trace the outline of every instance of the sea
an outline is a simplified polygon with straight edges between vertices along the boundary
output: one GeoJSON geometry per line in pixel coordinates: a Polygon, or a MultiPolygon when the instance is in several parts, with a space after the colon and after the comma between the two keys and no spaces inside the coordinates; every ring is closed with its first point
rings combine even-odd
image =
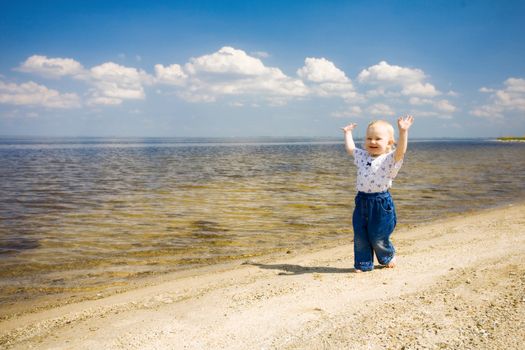
{"type": "MultiPolygon", "coordinates": [[[[142,278],[232,261],[242,261],[253,257],[305,248],[335,245],[342,241],[352,242],[351,220],[355,193],[355,167],[340,138],[59,138],[3,137],[0,141],[0,307],[45,296],[96,294],[114,287],[123,288],[142,278]]],[[[525,194],[525,144],[476,139],[472,140],[410,140],[405,162],[391,190],[397,209],[399,228],[445,217],[521,202],[525,194]]]]}

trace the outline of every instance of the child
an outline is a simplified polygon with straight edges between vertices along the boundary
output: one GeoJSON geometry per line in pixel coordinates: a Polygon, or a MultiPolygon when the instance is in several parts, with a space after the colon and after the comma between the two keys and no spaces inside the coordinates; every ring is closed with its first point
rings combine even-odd
{"type": "Polygon", "coordinates": [[[373,270],[373,254],[375,254],[380,264],[392,269],[396,265],[395,250],[390,238],[397,221],[394,203],[388,190],[392,185],[392,181],[396,176],[402,164],[407,147],[408,131],[414,120],[411,115],[404,118],[400,117],[397,122],[399,130],[399,140],[398,147],[394,149],[394,129],[390,123],[381,120],[372,122],[368,125],[364,150],[355,147],[351,131],[357,126],[353,123],[343,128],[345,136],[345,146],[348,153],[354,156],[354,163],[357,167],[357,194],[355,200],[355,207],[353,215],[355,268],[356,272],[369,271],[373,270]]]}

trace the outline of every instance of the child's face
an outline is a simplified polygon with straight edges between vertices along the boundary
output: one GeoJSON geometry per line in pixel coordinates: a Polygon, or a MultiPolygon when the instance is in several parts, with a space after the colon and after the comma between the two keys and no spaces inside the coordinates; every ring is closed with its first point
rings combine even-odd
{"type": "Polygon", "coordinates": [[[378,156],[382,154],[386,153],[390,150],[390,146],[392,145],[393,141],[386,125],[380,123],[376,123],[369,126],[367,130],[365,143],[365,147],[368,153],[373,156],[378,156]]]}

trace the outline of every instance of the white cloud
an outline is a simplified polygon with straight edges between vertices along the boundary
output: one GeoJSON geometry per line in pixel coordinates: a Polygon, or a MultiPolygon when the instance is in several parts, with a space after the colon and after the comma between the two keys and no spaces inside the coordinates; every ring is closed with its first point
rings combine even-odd
{"type": "Polygon", "coordinates": [[[368,90],[367,90],[365,94],[366,97],[371,99],[379,97],[382,98],[398,98],[402,96],[400,92],[397,92],[388,90],[384,87],[379,86],[374,89],[368,90]]]}
{"type": "Polygon", "coordinates": [[[453,116],[442,112],[425,110],[414,110],[410,112],[410,114],[418,118],[428,117],[437,118],[435,119],[449,120],[453,119],[453,116]]]}
{"type": "Polygon", "coordinates": [[[393,65],[388,64],[386,61],[381,61],[380,63],[365,69],[360,72],[357,79],[360,83],[367,84],[377,85],[383,88],[383,91],[390,89],[401,89],[401,94],[409,96],[418,96],[433,97],[441,94],[432,84],[424,82],[426,77],[423,71],[419,69],[410,68],[393,65]]]}
{"type": "Polygon", "coordinates": [[[425,105],[429,105],[434,107],[439,111],[441,112],[452,113],[456,111],[456,107],[449,102],[448,100],[444,99],[438,100],[428,99],[417,97],[411,97],[408,102],[412,105],[421,106],[425,105]]]}
{"type": "Polygon", "coordinates": [[[108,106],[113,105],[119,105],[122,103],[122,99],[118,98],[103,96],[100,95],[98,91],[93,89],[92,91],[91,89],[91,95],[87,101],[87,104],[92,106],[93,105],[104,105],[108,106]]]}
{"type": "Polygon", "coordinates": [[[418,97],[410,97],[409,102],[412,105],[429,105],[433,103],[434,102],[430,99],[426,99],[418,97]]]}
{"type": "MultiPolygon", "coordinates": [[[[108,62],[95,66],[88,70],[83,67],[80,63],[73,59],[67,58],[49,58],[45,56],[32,55],[16,69],[26,73],[33,73],[48,77],[55,78],[69,76],[85,82],[89,86],[87,104],[90,105],[116,105],[121,104],[123,100],[130,99],[144,99],[145,94],[143,85],[154,83],[154,78],[143,71],[135,68],[127,67],[112,62],[108,62]]],[[[124,54],[119,54],[119,56],[124,56],[124,54]]]]}
{"type": "Polygon", "coordinates": [[[73,59],[67,58],[49,58],[45,56],[37,55],[33,55],[26,59],[16,70],[27,73],[36,73],[48,77],[56,78],[64,76],[76,76],[85,73],[84,68],[80,63],[73,59]]]}
{"type": "Polygon", "coordinates": [[[470,115],[471,114],[475,116],[480,117],[491,120],[500,120],[504,118],[504,116],[502,113],[502,108],[498,106],[492,105],[484,105],[479,107],[478,107],[470,111],[470,115]]]}
{"type": "Polygon", "coordinates": [[[382,103],[378,103],[368,107],[367,112],[373,115],[384,115],[382,116],[389,115],[395,115],[395,113],[390,106],[387,105],[382,103]]]}
{"type": "MultiPolygon", "coordinates": [[[[266,66],[261,59],[269,56],[264,52],[249,53],[226,45],[215,52],[192,58],[181,64],[155,64],[153,76],[138,68],[128,67],[112,62],[106,62],[89,69],[84,68],[79,62],[68,58],[51,58],[35,55],[28,58],[17,70],[51,77],[62,77],[69,76],[85,83],[88,87],[84,96],[86,105],[118,105],[127,100],[143,100],[146,94],[145,86],[159,84],[168,85],[162,95],[176,95],[189,102],[213,102],[225,96],[235,97],[226,101],[243,101],[244,105],[252,103],[281,106],[293,99],[297,100],[309,97],[337,97],[354,106],[349,109],[334,113],[356,116],[366,111],[373,114],[390,115],[394,114],[390,105],[400,106],[405,98],[412,105],[425,106],[436,111],[450,113],[457,109],[447,100],[438,100],[434,97],[442,94],[431,83],[427,82],[425,73],[420,69],[390,65],[386,61],[382,61],[361,71],[356,79],[365,87],[363,91],[357,91],[349,77],[332,62],[325,58],[306,57],[304,61],[304,65],[296,71],[297,76],[288,76],[278,68],[266,66]]],[[[519,81],[509,80],[509,92],[520,88],[519,81]]],[[[504,102],[505,95],[498,97],[504,102]]]]}
{"type": "Polygon", "coordinates": [[[361,71],[358,77],[359,82],[390,82],[402,84],[412,83],[420,81],[424,79],[425,75],[422,70],[403,67],[389,64],[385,61],[382,61],[375,65],[361,71]]]}
{"type": "Polygon", "coordinates": [[[250,56],[243,51],[229,47],[224,47],[214,53],[190,59],[184,66],[178,74],[182,73],[187,75],[185,89],[178,92],[179,96],[191,102],[215,101],[221,95],[257,95],[269,101],[275,101],[275,98],[284,99],[306,96],[310,91],[301,80],[286,76],[280,69],[265,66],[260,59],[250,56]]]}
{"type": "Polygon", "coordinates": [[[269,106],[274,107],[280,107],[286,105],[289,99],[276,96],[277,97],[270,97],[266,99],[267,102],[269,106]]]}
{"type": "Polygon", "coordinates": [[[10,83],[6,83],[0,80],[0,103],[13,105],[26,106],[66,109],[80,107],[80,98],[74,93],[61,93],[56,90],[50,89],[45,86],[36,83],[32,81],[20,84],[10,83]]]}
{"type": "Polygon", "coordinates": [[[93,105],[93,104],[114,105],[120,104],[124,99],[144,99],[145,95],[144,91],[143,84],[152,84],[155,79],[143,71],[135,68],[126,67],[112,62],[107,62],[91,68],[88,81],[95,88],[90,90],[91,92],[88,104],[93,105]]]}
{"type": "Polygon", "coordinates": [[[486,93],[491,93],[496,91],[496,90],[484,87],[482,87],[478,90],[481,92],[486,93]]]}
{"type": "Polygon", "coordinates": [[[185,90],[183,90],[179,92],[178,91],[177,95],[188,102],[195,103],[202,103],[200,102],[209,103],[214,102],[216,101],[216,97],[212,95],[201,92],[197,93],[196,92],[192,92],[185,90]]]}
{"type": "Polygon", "coordinates": [[[262,58],[266,58],[270,57],[270,54],[264,51],[255,51],[257,52],[252,52],[251,55],[257,57],[262,58]]]}
{"type": "Polygon", "coordinates": [[[470,111],[471,115],[495,120],[504,118],[505,114],[514,112],[518,112],[522,113],[525,112],[525,79],[517,78],[508,78],[504,83],[505,87],[499,90],[495,89],[481,88],[479,92],[490,93],[489,99],[489,103],[477,107],[470,111]]]}
{"type": "Polygon", "coordinates": [[[408,113],[412,115],[417,118],[424,118],[428,117],[428,118],[444,120],[449,120],[453,119],[453,116],[449,114],[444,113],[435,111],[423,110],[413,110],[408,113]]]}
{"type": "Polygon", "coordinates": [[[342,70],[336,67],[334,63],[324,58],[317,58],[309,57],[305,59],[305,63],[303,67],[297,70],[297,75],[303,79],[308,84],[311,94],[323,97],[335,96],[343,98],[348,102],[364,102],[364,97],[356,92],[351,81],[342,70]]]}
{"type": "Polygon", "coordinates": [[[345,110],[332,113],[332,116],[340,118],[347,117],[360,117],[362,113],[362,108],[359,106],[352,106],[345,110]]]}
{"type": "Polygon", "coordinates": [[[329,82],[338,83],[346,83],[350,81],[346,76],[344,72],[336,67],[332,62],[323,58],[317,58],[309,57],[305,59],[305,65],[301,68],[297,70],[297,74],[304,80],[319,83],[329,82]]]}
{"type": "Polygon", "coordinates": [[[155,71],[155,75],[157,80],[157,82],[166,84],[175,85],[180,85],[178,86],[184,85],[188,77],[188,76],[183,70],[181,66],[177,64],[173,64],[169,66],[164,66],[161,64],[156,64],[154,67],[155,71]]]}
{"type": "MultiPolygon", "coordinates": [[[[436,89],[434,85],[428,82],[426,74],[420,69],[392,65],[385,61],[382,61],[377,64],[362,70],[357,77],[357,81],[364,86],[372,87],[363,94],[371,101],[380,102],[369,107],[368,110],[371,114],[386,115],[390,115],[394,114],[393,110],[384,103],[397,105],[401,105],[407,102],[411,105],[426,107],[423,112],[426,116],[449,117],[451,113],[455,112],[457,108],[449,101],[445,99],[437,99],[442,93],[436,89]]],[[[448,95],[453,96],[458,94],[450,91],[448,95]]]]}
{"type": "Polygon", "coordinates": [[[510,92],[519,93],[525,93],[525,79],[517,78],[509,78],[503,83],[507,86],[506,90],[510,92]]]}
{"type": "Polygon", "coordinates": [[[402,95],[413,96],[418,96],[433,97],[441,94],[438,92],[432,84],[428,83],[426,83],[416,82],[416,83],[405,85],[401,91],[402,95]]]}
{"type": "Polygon", "coordinates": [[[355,91],[351,83],[334,83],[326,82],[328,83],[315,84],[311,84],[308,86],[312,94],[323,97],[333,96],[337,96],[342,98],[349,102],[363,102],[364,100],[363,96],[355,91]]]}
{"type": "Polygon", "coordinates": [[[195,58],[191,58],[189,63],[186,64],[185,68],[190,74],[205,73],[227,74],[247,76],[267,75],[272,68],[266,68],[260,59],[247,55],[244,51],[232,48],[233,47],[224,47],[212,54],[202,56],[195,58]]]}
{"type": "Polygon", "coordinates": [[[434,104],[435,107],[440,111],[448,113],[454,113],[452,112],[456,111],[456,107],[451,104],[448,100],[442,99],[443,100],[436,101],[434,104]]]}

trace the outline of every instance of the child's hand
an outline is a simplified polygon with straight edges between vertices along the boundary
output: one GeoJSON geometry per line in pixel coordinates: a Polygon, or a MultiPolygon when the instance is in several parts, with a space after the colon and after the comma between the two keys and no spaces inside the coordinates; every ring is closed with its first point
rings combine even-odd
{"type": "Polygon", "coordinates": [[[342,128],[341,129],[346,133],[351,131],[354,130],[357,125],[358,124],[352,123],[342,128]]]}
{"type": "Polygon", "coordinates": [[[414,119],[411,115],[407,115],[405,118],[401,117],[398,118],[398,127],[400,131],[406,131],[410,128],[413,123],[414,119]]]}

